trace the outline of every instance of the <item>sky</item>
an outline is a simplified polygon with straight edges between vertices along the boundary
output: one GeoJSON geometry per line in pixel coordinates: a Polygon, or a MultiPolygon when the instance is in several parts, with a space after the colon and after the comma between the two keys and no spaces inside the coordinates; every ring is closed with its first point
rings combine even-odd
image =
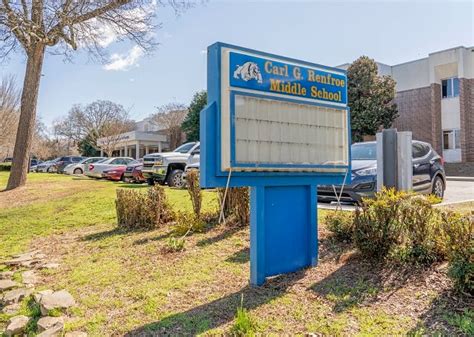
{"type": "MultiPolygon", "coordinates": [[[[474,1],[309,1],[280,1],[210,0],[197,5],[178,16],[169,8],[159,8],[157,14],[161,27],[156,33],[159,46],[153,53],[145,54],[132,43],[112,43],[107,48],[109,56],[105,64],[93,62],[82,52],[77,53],[72,62],[66,61],[60,56],[46,55],[37,110],[42,121],[49,126],[55,121],[65,116],[73,104],[87,104],[99,99],[110,100],[123,105],[135,120],[144,119],[155,111],[157,106],[172,102],[189,103],[195,92],[206,88],[206,50],[209,45],[219,41],[325,65],[334,66],[353,61],[361,55],[366,55],[380,62],[392,65],[426,57],[429,53],[458,46],[474,46],[474,1]]],[[[25,60],[21,54],[14,54],[7,61],[0,63],[0,74],[13,74],[20,85],[23,79],[25,60]]]]}

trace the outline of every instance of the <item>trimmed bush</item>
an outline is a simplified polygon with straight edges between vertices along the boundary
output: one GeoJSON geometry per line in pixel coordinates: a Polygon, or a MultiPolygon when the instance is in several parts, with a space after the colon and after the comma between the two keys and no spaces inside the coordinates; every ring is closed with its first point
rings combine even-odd
{"type": "Polygon", "coordinates": [[[333,212],[329,212],[324,219],[324,222],[328,230],[331,231],[335,239],[339,241],[347,241],[351,242],[353,239],[354,226],[353,225],[353,215],[351,212],[343,211],[337,211],[333,212]]]}
{"type": "Polygon", "coordinates": [[[0,171],[7,171],[7,172],[11,170],[11,163],[0,163],[0,171]]]}
{"type": "Polygon", "coordinates": [[[151,229],[156,228],[173,220],[175,216],[167,200],[163,187],[159,186],[153,186],[145,193],[132,189],[117,189],[116,209],[118,226],[128,229],[151,229]]]}
{"type": "Polygon", "coordinates": [[[442,260],[445,254],[444,249],[440,241],[440,230],[439,211],[432,207],[432,199],[422,196],[411,196],[403,202],[402,207],[399,208],[400,212],[400,223],[402,232],[401,240],[402,246],[399,250],[399,256],[404,260],[427,265],[437,261],[442,260]]]}
{"type": "Polygon", "coordinates": [[[467,292],[474,296],[474,220],[472,217],[453,212],[444,212],[441,214],[442,238],[446,245],[446,251],[449,263],[449,268],[448,275],[453,279],[456,289],[462,292],[467,292]]]}
{"type": "MultiPolygon", "coordinates": [[[[227,223],[232,225],[243,226],[248,226],[250,223],[250,216],[249,193],[249,189],[246,187],[239,188],[229,188],[227,192],[226,200],[224,206],[224,212],[228,219],[227,223]]],[[[218,190],[218,196],[221,205],[226,190],[222,188],[218,190]]]]}
{"type": "Polygon", "coordinates": [[[408,194],[401,192],[397,192],[393,189],[385,189],[376,194],[376,199],[364,199],[361,208],[355,211],[354,224],[354,240],[356,245],[363,255],[370,258],[384,259],[399,240],[401,231],[399,210],[403,201],[408,197],[408,194]]]}
{"type": "Polygon", "coordinates": [[[193,206],[193,210],[197,218],[201,217],[202,196],[202,192],[199,183],[199,172],[196,170],[189,170],[186,175],[187,189],[189,195],[193,206]]]}

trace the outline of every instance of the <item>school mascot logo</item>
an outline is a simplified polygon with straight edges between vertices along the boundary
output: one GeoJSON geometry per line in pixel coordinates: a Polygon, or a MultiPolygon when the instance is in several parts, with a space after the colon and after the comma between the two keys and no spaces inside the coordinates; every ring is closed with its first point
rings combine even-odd
{"type": "Polygon", "coordinates": [[[239,79],[239,77],[246,82],[250,80],[258,80],[256,81],[260,84],[264,83],[263,82],[261,73],[257,64],[253,62],[247,62],[242,65],[243,66],[238,65],[236,66],[237,68],[234,72],[233,76],[235,79],[239,79]]]}

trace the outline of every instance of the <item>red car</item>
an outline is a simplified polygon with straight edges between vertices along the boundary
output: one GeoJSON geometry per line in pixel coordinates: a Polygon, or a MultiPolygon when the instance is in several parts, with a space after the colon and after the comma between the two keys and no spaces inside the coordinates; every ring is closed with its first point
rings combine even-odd
{"type": "Polygon", "coordinates": [[[129,182],[139,183],[143,183],[147,181],[146,180],[143,175],[142,172],[143,167],[143,163],[141,160],[137,160],[130,163],[129,164],[126,169],[124,175],[124,181],[129,182]]]}
{"type": "Polygon", "coordinates": [[[102,173],[102,178],[103,178],[115,181],[124,181],[124,174],[126,169],[126,165],[121,165],[110,169],[104,170],[102,173]]]}

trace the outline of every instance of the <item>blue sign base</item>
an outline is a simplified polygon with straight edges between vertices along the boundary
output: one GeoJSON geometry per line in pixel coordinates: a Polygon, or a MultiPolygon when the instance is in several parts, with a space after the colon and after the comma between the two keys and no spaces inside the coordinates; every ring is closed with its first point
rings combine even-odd
{"type": "Polygon", "coordinates": [[[318,246],[317,237],[317,185],[300,185],[298,186],[259,186],[251,187],[251,199],[250,258],[251,270],[250,281],[252,285],[262,285],[265,281],[266,277],[296,271],[303,268],[317,265],[318,246]]]}

